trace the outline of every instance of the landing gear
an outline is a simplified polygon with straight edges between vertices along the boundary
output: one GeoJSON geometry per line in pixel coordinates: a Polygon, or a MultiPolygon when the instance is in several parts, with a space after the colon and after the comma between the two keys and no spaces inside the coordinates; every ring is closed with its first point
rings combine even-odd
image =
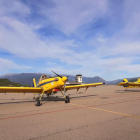
{"type": "Polygon", "coordinates": [[[33,98],[34,100],[35,98],[35,93],[33,98]]]}
{"type": "Polygon", "coordinates": [[[49,94],[45,94],[47,95],[47,98],[49,98],[49,94]]]}
{"type": "Polygon", "coordinates": [[[65,103],[70,103],[70,99],[69,96],[66,96],[65,103]]]}
{"type": "Polygon", "coordinates": [[[65,103],[70,103],[70,99],[69,96],[66,96],[66,91],[68,90],[65,89],[66,83],[64,86],[64,91],[63,93],[60,87],[59,86],[60,91],[65,99],[65,103]]]}
{"type": "Polygon", "coordinates": [[[40,101],[38,96],[35,100],[35,106],[40,106],[40,101]]]}

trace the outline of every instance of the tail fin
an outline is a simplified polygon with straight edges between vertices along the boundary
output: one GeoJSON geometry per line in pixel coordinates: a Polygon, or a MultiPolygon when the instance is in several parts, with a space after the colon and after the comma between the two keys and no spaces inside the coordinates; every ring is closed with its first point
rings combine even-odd
{"type": "Polygon", "coordinates": [[[138,78],[137,82],[140,83],[140,78],[138,78]]]}
{"type": "Polygon", "coordinates": [[[123,79],[123,82],[128,82],[128,80],[127,79],[123,79]]]}
{"type": "Polygon", "coordinates": [[[36,81],[34,77],[33,82],[33,87],[36,87],[36,81]]]}

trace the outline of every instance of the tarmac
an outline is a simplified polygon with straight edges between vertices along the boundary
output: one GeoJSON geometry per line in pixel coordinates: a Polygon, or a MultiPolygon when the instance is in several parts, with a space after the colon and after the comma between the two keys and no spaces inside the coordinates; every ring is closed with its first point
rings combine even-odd
{"type": "Polygon", "coordinates": [[[94,88],[95,87],[89,88],[85,93],[83,89],[77,92],[76,94],[76,90],[71,90],[66,93],[70,95],[70,103],[66,104],[60,92],[52,96],[48,100],[45,96],[41,102],[41,106],[36,107],[32,98],[34,94],[0,94],[0,140],[64,140],[85,140],[89,139],[100,140],[140,140],[140,89],[128,89],[126,92],[123,87],[111,85],[105,85],[94,88]]]}

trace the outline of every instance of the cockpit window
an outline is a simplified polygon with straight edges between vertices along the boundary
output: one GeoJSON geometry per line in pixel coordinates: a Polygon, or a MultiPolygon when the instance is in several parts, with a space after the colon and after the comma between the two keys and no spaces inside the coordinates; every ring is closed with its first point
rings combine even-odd
{"type": "Polygon", "coordinates": [[[40,77],[40,81],[47,79],[48,79],[48,76],[47,75],[43,75],[40,77]]]}

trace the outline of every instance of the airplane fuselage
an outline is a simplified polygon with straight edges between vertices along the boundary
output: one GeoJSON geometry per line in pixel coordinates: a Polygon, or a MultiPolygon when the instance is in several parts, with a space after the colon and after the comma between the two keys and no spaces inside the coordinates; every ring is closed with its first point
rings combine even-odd
{"type": "Polygon", "coordinates": [[[49,94],[51,94],[53,91],[54,93],[58,91],[55,91],[55,88],[61,87],[60,88],[65,85],[66,80],[67,82],[67,77],[65,77],[63,76],[62,78],[58,77],[46,79],[39,81],[39,84],[38,82],[37,87],[43,88],[44,89],[44,93],[49,94]]]}

